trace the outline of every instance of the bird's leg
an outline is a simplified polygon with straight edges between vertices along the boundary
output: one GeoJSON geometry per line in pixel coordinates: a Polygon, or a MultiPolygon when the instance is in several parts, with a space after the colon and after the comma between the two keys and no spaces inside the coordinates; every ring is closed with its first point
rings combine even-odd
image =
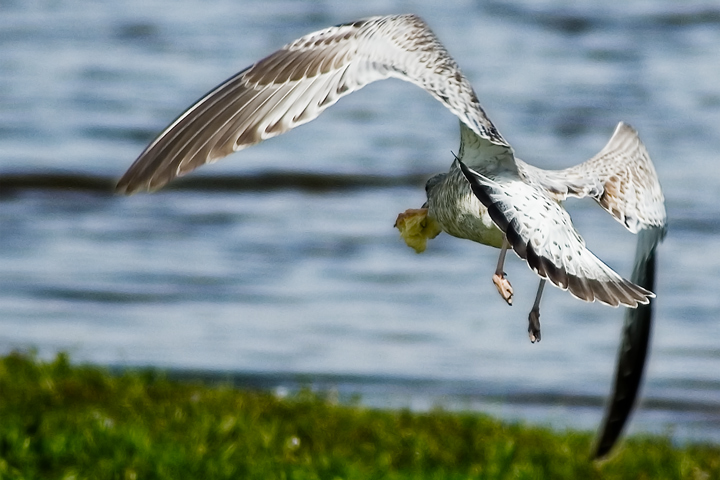
{"type": "Polygon", "coordinates": [[[492,278],[493,282],[502,298],[510,305],[512,305],[513,290],[509,281],[505,278],[504,265],[506,254],[510,244],[505,235],[504,236],[496,270],[492,278]]]}
{"type": "Polygon", "coordinates": [[[541,340],[540,323],[539,319],[540,315],[539,308],[540,302],[546,279],[542,278],[540,281],[535,301],[529,315],[529,322],[528,331],[530,339],[532,343],[538,342],[541,340]]]}

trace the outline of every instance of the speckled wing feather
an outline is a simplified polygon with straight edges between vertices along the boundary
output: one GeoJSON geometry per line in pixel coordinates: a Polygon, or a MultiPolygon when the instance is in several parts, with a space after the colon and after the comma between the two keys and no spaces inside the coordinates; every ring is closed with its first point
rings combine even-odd
{"type": "Polygon", "coordinates": [[[591,302],[596,300],[612,306],[623,305],[633,307],[649,303],[649,298],[654,296],[651,292],[624,279],[605,264],[586,248],[584,241],[574,228],[569,215],[556,200],[552,198],[541,188],[527,183],[516,174],[506,173],[492,179],[472,170],[461,162],[461,167],[474,193],[487,209],[492,219],[506,235],[514,250],[520,257],[526,260],[530,268],[543,278],[580,299],[591,302]]]}
{"type": "Polygon", "coordinates": [[[483,111],[471,86],[454,61],[424,22],[413,14],[370,18],[321,30],[298,39],[234,76],[210,92],[179,117],[149,145],[117,184],[117,191],[124,193],[157,189],[176,177],[236,151],[287,131],[297,126],[312,120],[340,98],[374,81],[392,77],[411,82],[426,90],[453,112],[480,139],[491,145],[510,148],[483,111]]]}
{"type": "Polygon", "coordinates": [[[541,185],[550,195],[559,200],[564,200],[567,196],[582,197],[589,196],[593,198],[617,220],[633,233],[645,228],[658,227],[664,229],[666,222],[666,214],[663,194],[655,169],[647,151],[636,132],[630,125],[620,122],[610,140],[600,152],[591,159],[579,165],[563,170],[543,170],[524,163],[518,160],[518,168],[528,183],[541,185]]]}

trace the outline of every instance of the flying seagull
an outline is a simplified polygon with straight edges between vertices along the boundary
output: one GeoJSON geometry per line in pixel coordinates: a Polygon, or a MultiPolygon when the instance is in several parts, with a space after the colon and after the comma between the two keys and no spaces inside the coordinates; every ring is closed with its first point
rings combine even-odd
{"type": "Polygon", "coordinates": [[[419,209],[410,209],[399,215],[396,224],[408,245],[422,252],[427,240],[442,232],[501,249],[493,281],[502,297],[510,304],[514,292],[503,271],[506,252],[510,247],[541,277],[528,328],[531,341],[540,340],[539,304],[546,280],[583,300],[627,307],[614,387],[593,455],[596,459],[608,454],[621,433],[635,401],[643,373],[650,335],[656,247],[665,234],[666,218],[663,195],[651,158],[632,127],[620,122],[607,145],[593,159],[564,170],[543,170],[521,161],[485,114],[468,80],[426,24],[415,15],[401,15],[370,18],[317,31],[292,42],[222,83],[183,113],[147,147],[119,181],[116,191],[127,194],[158,189],[176,177],[312,120],[344,96],[376,80],[396,78],[416,84],[427,91],[458,117],[460,124],[460,149],[448,172],[433,176],[426,183],[427,202],[419,209]],[[630,231],[639,235],[632,281],[625,280],[587,249],[560,202],[569,197],[591,197],[630,231]]]}
{"type": "Polygon", "coordinates": [[[117,192],[128,194],[158,189],[176,177],[310,121],[342,97],[380,79],[397,78],[419,85],[460,118],[460,149],[448,172],[431,177],[426,184],[427,203],[420,209],[412,209],[399,215],[396,225],[403,231],[412,220],[423,242],[440,232],[502,249],[493,279],[502,297],[511,305],[513,290],[503,271],[506,250],[511,247],[541,278],[528,329],[531,341],[540,340],[539,303],[546,280],[582,300],[632,308],[648,303],[654,293],[621,277],[588,250],[560,202],[569,196],[593,198],[634,234],[645,227],[665,225],[664,199],[652,162],[633,128],[621,122],[608,144],[596,157],[573,168],[555,171],[542,170],[521,161],[487,116],[466,77],[424,21],[413,14],[369,18],[320,30],[299,38],[237,74],[208,93],[171,123],[142,153],[117,184],[117,192]]]}

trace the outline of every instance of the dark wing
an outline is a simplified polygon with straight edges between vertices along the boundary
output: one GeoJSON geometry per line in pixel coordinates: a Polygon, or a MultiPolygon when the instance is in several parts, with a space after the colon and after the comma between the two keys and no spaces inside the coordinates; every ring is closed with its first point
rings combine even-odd
{"type": "MultiPolygon", "coordinates": [[[[613,390],[607,404],[604,419],[599,430],[592,454],[593,459],[600,459],[609,454],[622,432],[636,402],[648,353],[652,326],[654,301],[652,299],[649,304],[640,306],[636,309],[626,311],[616,368],[613,390]]],[[[654,289],[656,272],[656,248],[664,236],[664,227],[651,227],[640,231],[638,238],[634,266],[631,280],[642,287],[650,290],[654,289]]]]}
{"type": "Polygon", "coordinates": [[[510,148],[483,111],[471,86],[437,38],[421,19],[412,15],[371,18],[329,28],[302,37],[234,76],[209,93],[179,117],[152,142],[118,182],[117,191],[123,193],[158,189],[175,177],[241,149],[282,133],[312,120],[340,98],[374,81],[392,77],[411,82],[426,90],[453,112],[479,138],[490,144],[510,148]]]}

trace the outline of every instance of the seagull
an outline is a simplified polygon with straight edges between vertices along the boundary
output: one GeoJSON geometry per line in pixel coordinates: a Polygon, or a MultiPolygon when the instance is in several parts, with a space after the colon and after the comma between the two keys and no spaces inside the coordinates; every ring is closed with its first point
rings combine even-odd
{"type": "Polygon", "coordinates": [[[620,276],[588,250],[561,204],[567,197],[591,197],[634,234],[649,227],[664,227],[666,217],[662,191],[648,153],[632,127],[621,122],[609,142],[598,155],[580,165],[563,170],[543,170],[521,161],[487,116],[467,78],[425,22],[414,14],[372,17],[320,30],[295,40],[220,84],[179,116],[142,153],[118,182],[116,191],[125,194],[157,190],[176,177],[313,120],[342,97],[376,81],[393,77],[422,87],[460,119],[460,149],[448,172],[435,175],[426,182],[426,204],[399,215],[396,224],[403,231],[413,219],[423,241],[441,232],[501,249],[493,281],[507,304],[512,304],[513,290],[503,271],[506,252],[511,248],[541,278],[536,298],[527,323],[531,342],[540,341],[539,304],[546,281],[582,300],[632,308],[649,303],[654,293],[620,276]]]}

